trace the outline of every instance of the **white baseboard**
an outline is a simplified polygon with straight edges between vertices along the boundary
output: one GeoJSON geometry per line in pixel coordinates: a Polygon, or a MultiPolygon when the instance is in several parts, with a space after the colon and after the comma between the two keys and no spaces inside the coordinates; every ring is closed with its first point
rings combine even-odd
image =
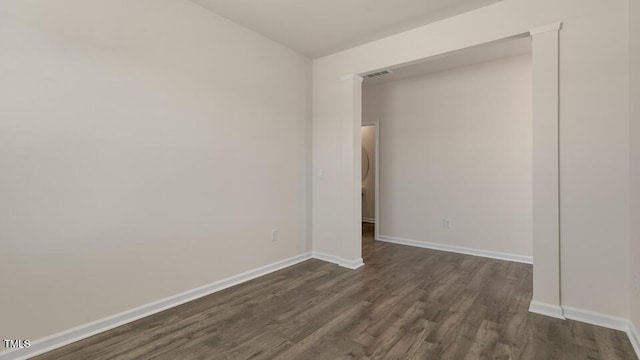
{"type": "Polygon", "coordinates": [[[375,224],[375,218],[364,218],[363,217],[362,222],[368,223],[372,223],[375,224]]]}
{"type": "Polygon", "coordinates": [[[340,266],[351,269],[356,269],[364,265],[363,259],[361,258],[353,260],[347,260],[343,258],[337,256],[315,251],[312,252],[312,257],[316,259],[337,264],[340,266]]]}
{"type": "Polygon", "coordinates": [[[625,318],[608,315],[587,310],[567,306],[563,306],[565,317],[569,319],[607,328],[622,331],[626,333],[637,356],[640,358],[640,335],[637,329],[631,320],[625,318]]]}
{"type": "Polygon", "coordinates": [[[637,329],[633,322],[629,321],[628,327],[626,331],[630,341],[635,351],[636,355],[640,358],[640,334],[637,329]]]}
{"type": "Polygon", "coordinates": [[[207,285],[126,311],[49,336],[32,342],[31,347],[12,350],[0,351],[0,360],[19,359],[26,359],[52,350],[139,319],[211,294],[227,288],[302,262],[312,258],[312,253],[309,252],[280,261],[207,285]]]}
{"type": "Polygon", "coordinates": [[[402,238],[380,235],[376,239],[376,240],[398,244],[417,247],[463,254],[483,257],[529,264],[533,264],[533,258],[529,256],[518,255],[492,251],[469,248],[443,244],[433,243],[428,242],[402,238]]]}
{"type": "MultiPolygon", "coordinates": [[[[49,336],[32,342],[31,347],[13,350],[7,350],[0,352],[0,360],[27,359],[114,328],[139,319],[214,293],[235,285],[260,277],[307,260],[312,258],[337,264],[350,269],[356,269],[364,265],[363,259],[349,260],[336,256],[314,251],[302,254],[277,262],[207,285],[126,311],[49,336]]],[[[640,358],[640,334],[632,322],[627,319],[567,306],[562,307],[539,302],[531,301],[529,311],[536,313],[561,319],[566,318],[612,329],[625,331],[636,353],[640,358]]],[[[426,247],[419,245],[414,245],[396,241],[392,238],[389,242],[413,246],[426,247]]],[[[444,251],[460,252],[451,250],[444,251]]]]}
{"type": "Polygon", "coordinates": [[[626,333],[637,356],[640,358],[640,334],[634,324],[628,319],[604,314],[582,309],[569,306],[560,306],[531,301],[529,311],[532,312],[561,319],[568,319],[606,328],[622,331],[626,333]]]}
{"type": "Polygon", "coordinates": [[[357,258],[359,259],[351,260],[351,261],[342,259],[344,260],[343,261],[340,265],[339,263],[340,266],[354,270],[364,266],[364,263],[362,258],[357,258]]]}
{"type": "Polygon", "coordinates": [[[619,317],[598,313],[591,311],[568,306],[562,306],[566,318],[569,319],[603,327],[627,332],[629,325],[629,320],[625,318],[619,317]]]}
{"type": "Polygon", "coordinates": [[[544,303],[532,300],[530,303],[529,311],[538,314],[556,318],[564,320],[566,319],[562,307],[555,305],[544,303]]]}
{"type": "Polygon", "coordinates": [[[356,269],[364,265],[362,259],[348,260],[335,256],[317,252],[309,252],[280,261],[191,290],[129,310],[63,331],[32,342],[30,347],[12,350],[7,350],[0,352],[0,360],[6,360],[27,359],[114,328],[205,296],[268,274],[313,258],[337,264],[350,269],[356,269]]]}

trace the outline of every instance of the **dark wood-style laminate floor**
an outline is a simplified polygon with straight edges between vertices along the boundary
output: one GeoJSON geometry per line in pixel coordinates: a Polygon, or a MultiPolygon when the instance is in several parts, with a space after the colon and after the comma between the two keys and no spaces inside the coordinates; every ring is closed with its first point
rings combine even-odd
{"type": "Polygon", "coordinates": [[[363,251],[366,266],[354,271],[317,260],[311,260],[86,339],[37,357],[41,359],[349,359],[637,359],[625,333],[572,321],[564,321],[529,313],[527,309],[532,291],[532,268],[528,265],[391,244],[374,241],[372,225],[365,225],[363,251]]]}

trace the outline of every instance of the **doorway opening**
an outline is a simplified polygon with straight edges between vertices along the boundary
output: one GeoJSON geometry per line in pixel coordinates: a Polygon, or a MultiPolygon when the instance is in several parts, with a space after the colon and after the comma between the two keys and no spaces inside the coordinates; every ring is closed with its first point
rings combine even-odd
{"type": "Polygon", "coordinates": [[[377,227],[375,240],[532,264],[532,93],[531,38],[523,37],[469,49],[445,57],[378,72],[363,80],[362,97],[363,119],[379,119],[385,130],[383,137],[385,147],[380,156],[388,166],[379,170],[385,182],[378,195],[373,192],[374,179],[367,174],[375,148],[374,126],[362,126],[362,229],[371,232],[375,217],[375,200],[384,204],[378,216],[384,223],[377,227]]]}
{"type": "Polygon", "coordinates": [[[372,242],[377,239],[378,230],[378,206],[379,200],[378,196],[379,176],[379,121],[362,122],[361,133],[361,181],[362,219],[362,255],[366,262],[368,249],[375,244],[372,242]]]}
{"type": "MultiPolygon", "coordinates": [[[[356,73],[341,76],[342,104],[341,116],[348,122],[344,124],[351,145],[345,153],[345,161],[355,166],[345,173],[344,200],[342,210],[345,220],[343,228],[345,236],[341,244],[341,252],[345,259],[356,259],[350,262],[362,264],[362,259],[357,257],[362,256],[361,211],[361,182],[357,174],[361,172],[361,141],[359,132],[363,118],[367,118],[361,107],[362,86],[363,76],[428,60],[434,60],[479,46],[483,46],[524,37],[530,37],[532,45],[532,193],[533,283],[533,295],[530,305],[530,311],[563,319],[564,313],[561,304],[561,256],[559,196],[560,192],[559,169],[559,35],[562,23],[554,23],[535,28],[523,33],[515,33],[510,36],[504,36],[468,47],[463,47],[426,58],[410,60],[397,64],[389,64],[384,68],[362,69],[356,73]]],[[[382,219],[378,218],[378,225],[385,225],[384,215],[382,219]]]]}

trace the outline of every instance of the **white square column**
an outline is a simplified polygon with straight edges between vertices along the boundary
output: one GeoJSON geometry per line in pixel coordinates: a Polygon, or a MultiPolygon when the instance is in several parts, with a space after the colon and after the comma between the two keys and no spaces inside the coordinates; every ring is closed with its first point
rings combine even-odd
{"type": "Polygon", "coordinates": [[[362,255],[362,233],[361,162],[361,135],[362,101],[362,87],[363,77],[354,74],[341,77],[341,96],[342,102],[340,111],[341,119],[341,130],[339,136],[344,138],[339,143],[343,148],[339,150],[343,154],[340,168],[342,174],[341,179],[344,183],[340,184],[340,188],[343,192],[340,197],[341,205],[341,252],[340,257],[344,259],[344,267],[355,268],[363,266],[362,255]]]}
{"type": "Polygon", "coordinates": [[[533,190],[533,297],[529,311],[564,319],[561,302],[560,226],[559,169],[559,33],[562,23],[556,23],[530,30],[532,45],[533,87],[533,190]]]}

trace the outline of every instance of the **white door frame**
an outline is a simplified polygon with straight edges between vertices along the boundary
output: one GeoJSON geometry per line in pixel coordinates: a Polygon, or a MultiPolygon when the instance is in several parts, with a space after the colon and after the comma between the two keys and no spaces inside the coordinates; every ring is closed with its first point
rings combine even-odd
{"type": "Polygon", "coordinates": [[[380,144],[379,146],[380,131],[379,120],[372,121],[362,122],[361,127],[375,127],[375,157],[374,161],[375,167],[375,175],[374,197],[375,201],[374,206],[374,220],[375,224],[374,231],[374,239],[377,240],[379,239],[380,227],[380,213],[379,208],[380,200],[379,196],[380,190],[379,184],[380,162],[380,144]]]}

